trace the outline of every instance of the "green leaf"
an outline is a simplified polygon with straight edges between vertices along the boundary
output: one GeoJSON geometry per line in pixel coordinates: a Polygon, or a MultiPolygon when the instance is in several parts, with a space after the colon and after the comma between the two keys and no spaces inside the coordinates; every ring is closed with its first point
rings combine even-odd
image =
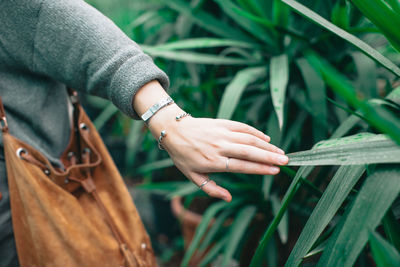
{"type": "MultiPolygon", "coordinates": [[[[359,49],[360,51],[364,53],[396,75],[400,77],[400,68],[398,67],[392,62],[366,43],[361,40],[353,35],[343,30],[325,19],[305,6],[296,1],[292,0],[281,0],[295,10],[298,13],[317,24],[349,42],[359,49]]],[[[360,0],[361,2],[366,0],[360,0]]]]}
{"type": "Polygon", "coordinates": [[[209,252],[205,255],[203,259],[199,264],[200,267],[204,267],[208,266],[208,264],[216,258],[218,254],[226,245],[228,241],[228,236],[227,236],[223,238],[212,247],[209,252]]]}
{"type": "Polygon", "coordinates": [[[286,154],[289,158],[288,166],[315,165],[355,165],[364,164],[387,163],[393,163],[400,162],[400,147],[385,135],[376,135],[369,133],[360,133],[355,135],[326,141],[322,141],[318,143],[310,150],[286,154]]]}
{"type": "Polygon", "coordinates": [[[346,198],[365,170],[365,166],[341,166],[332,179],[312,213],[302,231],[285,265],[286,266],[298,266],[306,255],[325,228],[335,215],[346,198]]]}
{"type": "Polygon", "coordinates": [[[296,61],[299,68],[303,77],[306,87],[310,102],[311,109],[314,114],[313,121],[313,133],[315,141],[319,141],[326,138],[326,130],[325,125],[321,125],[320,121],[326,122],[328,117],[327,112],[326,94],[326,90],[325,83],[315,70],[309,64],[306,59],[302,58],[296,61]]]}
{"type": "Polygon", "coordinates": [[[255,37],[260,40],[264,42],[269,48],[273,48],[275,46],[275,42],[273,36],[271,36],[270,32],[266,31],[266,28],[261,27],[260,25],[250,20],[246,17],[242,16],[237,13],[237,10],[244,12],[240,7],[235,4],[230,0],[214,0],[228,16],[229,16],[240,26],[255,37]]]}
{"type": "Polygon", "coordinates": [[[167,196],[168,199],[171,199],[178,196],[182,197],[193,193],[198,191],[199,188],[194,184],[190,182],[183,184],[175,190],[169,193],[167,196]]]}
{"type": "Polygon", "coordinates": [[[135,161],[135,157],[141,146],[141,141],[143,138],[142,130],[143,128],[143,122],[139,120],[132,120],[130,130],[128,136],[127,134],[126,143],[126,151],[125,160],[126,166],[131,166],[135,161]]]}
{"type": "Polygon", "coordinates": [[[256,14],[258,16],[263,16],[263,14],[260,10],[260,7],[252,0],[239,0],[237,1],[240,6],[245,9],[249,12],[256,14]]]}
{"type": "Polygon", "coordinates": [[[400,255],[398,251],[389,243],[378,234],[375,232],[370,231],[369,240],[371,247],[373,257],[377,267],[396,267],[400,266],[400,255]]]}
{"type": "MultiPolygon", "coordinates": [[[[288,239],[289,218],[287,212],[285,212],[278,226],[278,233],[282,244],[286,244],[288,239]]],[[[281,207],[282,206],[279,200],[276,195],[272,195],[271,197],[271,201],[272,211],[275,217],[278,214],[281,207]]]]}
{"type": "Polygon", "coordinates": [[[172,1],[168,0],[163,0],[163,2],[171,8],[185,15],[195,23],[201,27],[219,36],[227,38],[231,38],[239,40],[252,42],[254,40],[247,35],[228,24],[222,22],[218,19],[206,12],[198,9],[193,9],[189,4],[184,1],[180,0],[176,0],[172,1]]]}
{"type": "Polygon", "coordinates": [[[332,22],[339,27],[346,30],[349,28],[350,22],[350,9],[348,4],[346,0],[340,0],[335,2],[335,4],[332,11],[331,18],[332,22]]]}
{"type": "Polygon", "coordinates": [[[361,121],[360,117],[359,117],[355,115],[351,115],[345,119],[334,132],[331,137],[332,139],[337,138],[340,136],[344,136],[346,134],[356,125],[361,121]]]}
{"type": "Polygon", "coordinates": [[[111,103],[107,105],[107,106],[93,122],[94,126],[95,124],[96,129],[101,129],[106,123],[112,117],[118,112],[118,108],[113,104],[111,103]]]}
{"type": "Polygon", "coordinates": [[[270,195],[270,191],[273,183],[274,177],[273,175],[264,175],[263,178],[262,186],[262,190],[264,198],[264,199],[268,199],[270,195]]]}
{"type": "Polygon", "coordinates": [[[399,251],[400,251],[400,224],[397,220],[392,210],[390,208],[382,220],[382,222],[384,229],[386,235],[395,248],[399,251]]]}
{"type": "Polygon", "coordinates": [[[138,185],[134,188],[136,188],[144,190],[150,190],[156,193],[160,193],[164,194],[172,192],[188,184],[188,182],[184,181],[180,182],[164,182],[150,183],[146,183],[138,185]]]}
{"type": "Polygon", "coordinates": [[[386,1],[394,11],[400,15],[400,2],[397,0],[386,0],[386,1]]]}
{"type": "Polygon", "coordinates": [[[281,0],[274,0],[273,3],[273,20],[275,25],[278,25],[285,28],[286,27],[287,27],[289,23],[289,19],[290,11],[288,7],[286,5],[282,4],[281,0]]]}
{"type": "Polygon", "coordinates": [[[204,214],[201,222],[197,228],[193,239],[186,252],[182,261],[181,266],[188,266],[189,261],[199,244],[210,223],[213,218],[218,212],[224,208],[229,205],[229,203],[220,201],[212,205],[208,208],[204,214]]]}
{"type": "Polygon", "coordinates": [[[373,98],[378,97],[377,86],[377,70],[375,62],[368,57],[361,53],[357,52],[352,54],[357,71],[357,75],[356,86],[367,98],[373,98]]]}
{"type": "Polygon", "coordinates": [[[285,98],[286,90],[289,78],[289,69],[288,56],[285,54],[283,54],[278,56],[272,57],[270,63],[270,83],[271,95],[274,108],[278,118],[280,130],[283,126],[283,115],[285,98]]]}
{"type": "Polygon", "coordinates": [[[245,59],[237,57],[228,57],[211,54],[181,51],[167,50],[159,49],[151,47],[145,46],[141,46],[142,50],[147,53],[154,57],[162,57],[162,58],[174,60],[182,62],[202,64],[219,65],[253,65],[261,62],[257,59],[245,59]]]}
{"type": "MultiPolygon", "coordinates": [[[[388,6],[386,1],[378,0],[352,0],[352,3],[373,23],[377,26],[388,39],[395,48],[400,52],[400,35],[398,29],[398,25],[400,25],[400,15],[395,11],[388,6]]],[[[399,4],[397,0],[397,5],[393,5],[393,7],[398,8],[399,4]]],[[[394,4],[394,1],[389,1],[393,4],[394,4]]]]}
{"type": "Polygon", "coordinates": [[[282,201],[282,205],[277,214],[272,221],[261,239],[259,244],[253,257],[250,264],[250,267],[257,267],[262,265],[263,254],[265,250],[267,245],[270,241],[280,222],[286,211],[289,204],[293,198],[299,188],[302,177],[306,177],[310,174],[314,167],[307,166],[305,167],[301,167],[296,174],[289,188],[286,192],[284,197],[282,201]]]}
{"type": "Polygon", "coordinates": [[[242,70],[237,73],[233,79],[227,86],[222,97],[222,98],[217,115],[217,118],[230,119],[238,104],[241,96],[246,87],[251,83],[265,76],[267,71],[265,67],[255,67],[251,68],[247,68],[242,70]]]}
{"type": "Polygon", "coordinates": [[[360,99],[349,80],[340,73],[325,60],[313,52],[306,52],[306,58],[310,64],[322,77],[327,84],[340,96],[352,106],[362,112],[363,118],[372,126],[384,133],[386,133],[400,145],[400,121],[399,117],[385,109],[378,106],[374,106],[364,100],[360,99]]]}
{"type": "Polygon", "coordinates": [[[256,206],[248,206],[241,209],[238,213],[235,219],[233,224],[230,229],[228,236],[229,236],[227,245],[224,254],[223,260],[221,266],[226,267],[233,257],[233,255],[237,248],[241,239],[245,232],[252,219],[256,213],[256,206]]]}
{"type": "Polygon", "coordinates": [[[162,160],[156,161],[143,165],[137,169],[137,173],[144,173],[153,171],[159,169],[170,167],[174,165],[174,164],[171,158],[167,158],[162,160]]]}
{"type": "Polygon", "coordinates": [[[211,243],[216,235],[217,235],[220,230],[221,232],[224,223],[226,223],[227,218],[235,211],[231,209],[227,209],[223,211],[222,211],[220,215],[217,217],[205,236],[201,243],[199,247],[199,251],[204,252],[210,245],[211,247],[211,243]]]}
{"type": "Polygon", "coordinates": [[[400,192],[400,170],[398,166],[386,166],[384,167],[377,167],[373,173],[369,176],[360,190],[345,220],[340,226],[336,228],[330,239],[326,248],[317,266],[331,267],[329,266],[352,266],[368,240],[369,236],[369,231],[376,228],[387,211],[400,192]]]}
{"type": "Polygon", "coordinates": [[[260,46],[254,43],[240,41],[228,39],[210,38],[191,38],[193,39],[188,39],[176,41],[164,44],[157,45],[155,46],[151,46],[152,49],[161,50],[170,50],[191,49],[200,49],[205,48],[222,47],[226,46],[246,48],[260,48],[260,46]]]}

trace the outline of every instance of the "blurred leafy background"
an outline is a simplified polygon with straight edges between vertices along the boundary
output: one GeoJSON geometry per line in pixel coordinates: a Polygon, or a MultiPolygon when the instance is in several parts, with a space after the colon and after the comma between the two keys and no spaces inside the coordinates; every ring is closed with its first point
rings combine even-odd
{"type": "Polygon", "coordinates": [[[166,153],[158,150],[155,140],[146,130],[142,122],[129,120],[106,101],[93,97],[85,97],[89,113],[102,134],[116,162],[129,184],[142,184],[134,190],[146,190],[151,196],[135,200],[138,206],[144,205],[143,212],[154,210],[154,215],[141,214],[149,222],[148,226],[161,266],[193,265],[193,254],[201,255],[198,265],[205,266],[210,263],[226,266],[296,266],[300,264],[307,266],[400,266],[400,236],[398,195],[400,191],[399,147],[400,139],[400,68],[400,30],[400,2],[396,0],[197,0],[186,1],[182,0],[87,0],[110,18],[130,37],[142,46],[143,50],[153,56],[158,66],[165,70],[171,81],[170,94],[181,107],[194,116],[232,119],[252,125],[270,135],[272,142],[288,152],[304,151],[290,154],[290,165],[303,167],[284,167],[278,176],[253,176],[238,174],[216,174],[211,178],[232,191],[234,200],[231,204],[207,200],[202,220],[190,245],[180,235],[177,222],[170,217],[168,199],[178,196],[184,197],[184,206],[194,208],[205,195],[191,184],[174,168],[166,153]]]}

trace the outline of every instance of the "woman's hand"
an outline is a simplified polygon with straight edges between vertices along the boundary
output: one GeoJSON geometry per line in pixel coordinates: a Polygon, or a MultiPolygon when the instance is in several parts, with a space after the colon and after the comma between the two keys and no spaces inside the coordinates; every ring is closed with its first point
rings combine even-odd
{"type": "MultiPolygon", "coordinates": [[[[266,175],[264,174],[276,175],[280,169],[276,165],[286,165],[288,160],[283,151],[269,143],[270,138],[261,132],[252,127],[242,123],[227,120],[185,117],[178,121],[174,118],[184,112],[175,104],[174,104],[163,108],[150,119],[148,125],[151,132],[157,140],[162,130],[166,130],[166,135],[162,140],[162,145],[167,151],[177,167],[187,177],[198,186],[205,185],[201,187],[208,195],[223,199],[229,202],[232,198],[231,194],[225,189],[219,186],[213,181],[206,182],[210,173],[221,172],[233,172],[266,175]]],[[[143,114],[148,108],[160,99],[168,96],[157,82],[152,82],[141,88],[134,99],[134,108],[139,114],[143,114]]]]}
{"type": "MultiPolygon", "coordinates": [[[[162,145],[169,154],[177,167],[182,173],[198,186],[202,185],[207,180],[210,173],[221,172],[231,172],[266,175],[267,174],[274,175],[279,173],[280,169],[275,165],[282,165],[287,164],[288,160],[283,151],[275,146],[269,143],[270,138],[261,132],[252,127],[242,123],[227,120],[185,117],[178,121],[174,118],[184,112],[175,105],[164,108],[157,116],[150,120],[149,127],[155,138],[158,138],[162,130],[166,130],[166,135],[162,140],[162,145]]],[[[217,185],[213,180],[205,184],[202,188],[208,195],[230,201],[232,198],[231,194],[225,189],[217,185]]]]}

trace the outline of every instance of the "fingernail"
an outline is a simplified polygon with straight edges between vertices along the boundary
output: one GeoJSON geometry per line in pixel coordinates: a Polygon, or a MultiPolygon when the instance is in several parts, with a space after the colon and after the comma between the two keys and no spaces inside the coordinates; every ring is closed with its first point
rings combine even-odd
{"type": "Polygon", "coordinates": [[[277,152],[284,155],[285,153],[283,150],[278,148],[277,150],[279,151],[277,152]]]}
{"type": "Polygon", "coordinates": [[[227,201],[225,202],[230,202],[231,200],[231,196],[229,194],[225,194],[223,197],[223,200],[227,201]]]}
{"type": "Polygon", "coordinates": [[[276,166],[272,166],[271,168],[271,172],[275,174],[277,174],[280,170],[280,168],[276,166]]]}
{"type": "Polygon", "coordinates": [[[267,135],[265,135],[266,140],[269,142],[270,141],[270,137],[267,135]]]}
{"type": "Polygon", "coordinates": [[[287,156],[282,155],[278,157],[278,162],[281,164],[286,164],[288,161],[289,160],[287,156]]]}

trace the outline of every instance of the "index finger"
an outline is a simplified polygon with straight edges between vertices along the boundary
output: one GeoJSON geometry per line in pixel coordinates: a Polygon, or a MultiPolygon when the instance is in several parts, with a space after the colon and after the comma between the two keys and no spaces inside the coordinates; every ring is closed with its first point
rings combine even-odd
{"type": "Polygon", "coordinates": [[[247,125],[247,124],[235,121],[228,120],[224,120],[228,129],[232,130],[230,131],[238,132],[247,133],[255,136],[263,140],[263,141],[270,142],[270,137],[262,132],[251,126],[247,125]]]}

